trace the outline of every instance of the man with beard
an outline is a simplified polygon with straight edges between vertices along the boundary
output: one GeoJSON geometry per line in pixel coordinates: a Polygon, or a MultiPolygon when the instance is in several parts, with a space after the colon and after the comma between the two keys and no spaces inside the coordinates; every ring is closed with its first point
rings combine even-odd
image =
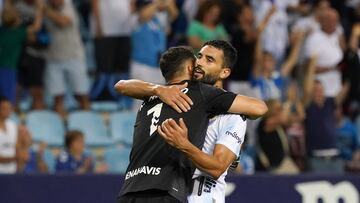
{"type": "MultiPolygon", "coordinates": [[[[161,56],[160,67],[163,75],[168,84],[178,84],[178,86],[159,86],[134,80],[118,82],[115,87],[120,93],[145,100],[138,113],[134,134],[134,140],[124,184],[121,191],[119,202],[186,202],[186,198],[189,192],[191,176],[194,171],[194,167],[182,153],[165,143],[158,135],[157,128],[159,123],[163,122],[166,118],[178,119],[182,116],[182,122],[187,124],[189,131],[189,140],[196,148],[202,148],[205,137],[205,132],[210,116],[227,112],[240,113],[254,117],[262,116],[267,110],[266,105],[261,101],[251,98],[233,94],[198,82],[189,81],[193,72],[194,58],[192,51],[183,47],[179,47],[170,49],[161,56]],[[184,113],[176,113],[172,106],[179,111],[183,109],[184,113]],[[178,91],[178,94],[172,94],[173,90],[178,91]],[[187,102],[192,104],[191,111],[188,104],[187,102]],[[160,100],[164,100],[165,104],[160,100]]],[[[232,46],[225,50],[234,53],[229,55],[222,53],[224,67],[231,67],[236,59],[236,51],[232,52],[232,46]]],[[[216,58],[206,55],[206,62],[209,67],[218,62],[216,58]]],[[[198,67],[193,74],[199,76],[204,75],[204,71],[198,67]]],[[[220,73],[221,77],[226,78],[230,72],[230,68],[220,73]]]]}
{"type": "MultiPolygon", "coordinates": [[[[245,138],[246,128],[246,117],[234,114],[226,114],[216,116],[210,119],[203,148],[201,150],[188,141],[187,127],[183,120],[179,120],[179,124],[172,119],[167,119],[158,129],[160,135],[164,138],[166,142],[178,149],[182,152],[194,163],[197,168],[192,178],[193,185],[191,193],[188,197],[189,203],[206,202],[212,202],[221,203],[225,202],[225,193],[226,185],[225,178],[227,174],[227,170],[231,164],[237,159],[240,154],[240,150],[245,138]]],[[[224,41],[208,41],[203,47],[198,54],[196,65],[197,69],[201,70],[193,74],[193,79],[201,81],[205,83],[210,84],[218,88],[223,88],[223,80],[227,78],[230,74],[223,62],[222,55],[227,53],[227,49],[230,45],[224,41]],[[208,58],[213,58],[216,63],[210,64],[207,62],[208,58]]]]}

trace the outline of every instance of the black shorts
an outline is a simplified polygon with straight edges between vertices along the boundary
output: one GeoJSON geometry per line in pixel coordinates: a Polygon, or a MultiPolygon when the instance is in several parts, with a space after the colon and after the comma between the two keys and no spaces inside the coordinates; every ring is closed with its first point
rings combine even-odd
{"type": "Polygon", "coordinates": [[[129,65],[131,53],[131,37],[103,37],[101,38],[96,38],[94,42],[95,42],[95,56],[97,68],[97,72],[102,73],[129,73],[129,65]]]}
{"type": "Polygon", "coordinates": [[[25,52],[22,56],[19,66],[18,73],[18,80],[21,86],[26,88],[33,87],[43,87],[44,82],[44,75],[45,67],[46,63],[44,58],[40,57],[36,57],[29,54],[25,52]]]}
{"type": "Polygon", "coordinates": [[[129,193],[118,198],[118,203],[182,203],[181,201],[177,199],[170,195],[167,191],[155,190],[150,190],[146,191],[130,193],[129,193]]]}

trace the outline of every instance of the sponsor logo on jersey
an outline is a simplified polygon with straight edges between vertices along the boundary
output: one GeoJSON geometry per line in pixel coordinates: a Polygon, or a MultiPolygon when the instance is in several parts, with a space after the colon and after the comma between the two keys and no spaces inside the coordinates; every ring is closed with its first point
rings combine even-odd
{"type": "Polygon", "coordinates": [[[143,166],[136,169],[129,171],[126,173],[125,180],[126,180],[133,177],[141,174],[150,175],[154,175],[156,176],[160,174],[161,172],[161,168],[159,167],[155,167],[143,166]]]}
{"type": "Polygon", "coordinates": [[[242,143],[242,139],[238,136],[236,132],[225,131],[227,132],[224,134],[229,135],[230,135],[234,138],[236,139],[239,144],[242,143]]]}

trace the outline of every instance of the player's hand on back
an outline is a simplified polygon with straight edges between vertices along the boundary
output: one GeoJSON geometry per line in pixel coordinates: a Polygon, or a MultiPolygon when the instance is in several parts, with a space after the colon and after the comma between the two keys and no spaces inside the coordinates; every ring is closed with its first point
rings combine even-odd
{"type": "Polygon", "coordinates": [[[188,139],[188,130],[183,119],[181,118],[180,117],[179,124],[173,119],[168,119],[164,121],[161,125],[162,126],[158,126],[158,132],[163,139],[169,144],[174,147],[178,149],[182,149],[186,147],[189,142],[188,139]]]}
{"type": "Polygon", "coordinates": [[[156,95],[165,103],[170,106],[179,113],[188,111],[192,108],[190,107],[193,103],[189,96],[187,96],[183,91],[182,93],[182,89],[186,88],[188,84],[186,83],[180,85],[162,86],[158,86],[156,89],[156,95]]]}

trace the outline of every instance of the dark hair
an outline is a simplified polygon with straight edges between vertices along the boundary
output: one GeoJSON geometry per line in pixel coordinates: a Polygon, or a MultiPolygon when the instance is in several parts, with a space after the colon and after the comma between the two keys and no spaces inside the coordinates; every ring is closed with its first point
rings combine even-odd
{"type": "Polygon", "coordinates": [[[184,69],[184,63],[189,60],[192,60],[194,63],[196,59],[192,48],[191,47],[183,46],[177,46],[179,47],[174,47],[170,48],[161,55],[160,62],[160,67],[162,74],[166,81],[168,81],[172,79],[176,74],[183,71],[184,69]]]}
{"type": "Polygon", "coordinates": [[[9,102],[11,101],[7,98],[3,96],[0,96],[0,103],[5,102],[9,102]]]}
{"type": "Polygon", "coordinates": [[[207,41],[203,46],[203,47],[208,45],[223,51],[224,59],[224,66],[228,68],[232,69],[235,64],[237,60],[237,52],[235,48],[228,42],[224,40],[210,40],[212,41],[207,41]]]}
{"type": "Polygon", "coordinates": [[[71,145],[75,140],[79,138],[83,138],[84,136],[82,132],[77,130],[70,130],[72,131],[68,131],[65,136],[65,146],[68,150],[69,149],[71,145]]]}
{"type": "MultiPolygon", "coordinates": [[[[201,4],[195,17],[196,20],[200,22],[203,22],[204,18],[206,14],[212,7],[217,6],[222,10],[222,6],[221,1],[217,0],[209,0],[207,1],[206,1],[201,4]]],[[[220,14],[218,21],[217,19],[217,23],[219,23],[221,21],[220,16],[221,16],[220,14]]]]}

